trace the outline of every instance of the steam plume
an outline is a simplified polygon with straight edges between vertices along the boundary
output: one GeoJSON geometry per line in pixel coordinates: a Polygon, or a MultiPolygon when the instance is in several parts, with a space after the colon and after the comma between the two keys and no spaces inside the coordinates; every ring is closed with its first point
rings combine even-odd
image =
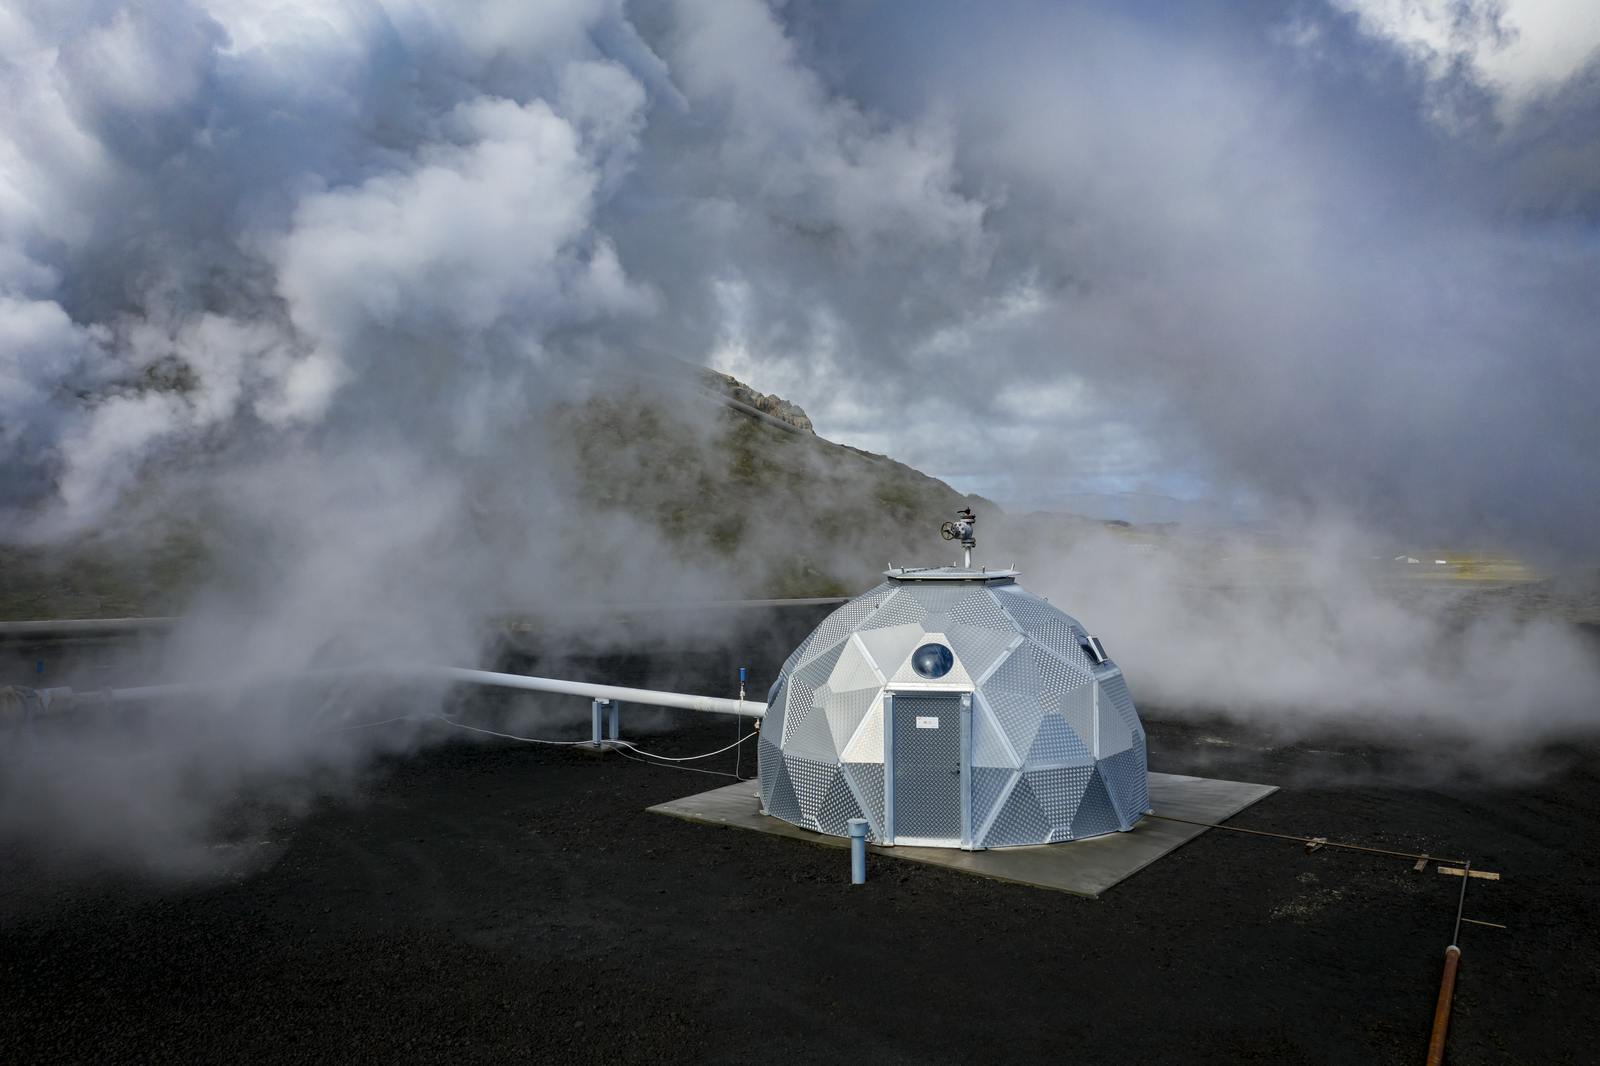
{"type": "MultiPolygon", "coordinates": [[[[1304,509],[1406,536],[1505,544],[1542,559],[1592,558],[1600,516],[1595,210],[1594,59],[1564,46],[1561,76],[1522,77],[1494,51],[1523,8],[1478,12],[1467,63],[1426,51],[1434,23],[1398,25],[1371,3],[1195,9],[921,6],[486,0],[11,0],[0,19],[0,532],[33,543],[187,517],[205,531],[218,572],[173,640],[170,670],[189,676],[261,675],[374,656],[469,660],[483,606],[558,594],[668,596],[702,580],[643,523],[597,526],[575,512],[555,411],[623,379],[662,352],[739,371],[807,406],[825,435],[888,453],[1022,511],[1078,493],[1147,487],[1279,514],[1304,509]],[[598,567],[570,566],[607,537],[627,546],[598,567]]],[[[1332,627],[1252,602],[1223,611],[1282,667],[1250,690],[1153,608],[1182,581],[1164,569],[1124,573],[1127,610],[1094,584],[1092,555],[1049,564],[1127,639],[1126,666],[1164,696],[1254,709],[1324,698],[1331,657],[1393,654],[1386,697],[1420,708],[1531,698],[1577,729],[1594,677],[1564,629],[1468,630],[1461,677],[1407,669],[1405,627],[1374,601],[1336,602],[1332,627]],[[1556,649],[1548,689],[1512,691],[1478,648],[1556,649]],[[1379,629],[1385,649],[1351,640],[1379,629]]],[[[244,781],[312,764],[284,701],[222,713],[201,741],[151,733],[152,759],[74,793],[43,756],[7,801],[94,843],[147,838],[166,854],[244,781]],[[174,767],[212,766],[189,792],[171,787],[174,767]],[[119,833],[105,811],[145,811],[119,833]]],[[[773,557],[793,542],[759,529],[773,557]]],[[[1452,630],[1428,624],[1428,656],[1452,630]]]]}

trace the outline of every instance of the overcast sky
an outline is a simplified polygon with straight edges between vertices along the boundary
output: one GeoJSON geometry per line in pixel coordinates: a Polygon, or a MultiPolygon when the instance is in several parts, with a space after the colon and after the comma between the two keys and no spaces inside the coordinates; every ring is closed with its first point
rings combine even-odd
{"type": "Polygon", "coordinates": [[[3,504],[67,530],[94,524],[148,465],[246,440],[333,449],[399,424],[463,463],[496,447],[498,424],[607,351],[702,360],[802,404],[825,436],[894,456],[1015,509],[1050,508],[1081,492],[1150,491],[1276,508],[1307,506],[1406,532],[1591,553],[1600,537],[1600,6],[1586,1],[1307,0],[1291,3],[664,3],[387,0],[0,0],[0,443],[7,451],[3,504]]]}

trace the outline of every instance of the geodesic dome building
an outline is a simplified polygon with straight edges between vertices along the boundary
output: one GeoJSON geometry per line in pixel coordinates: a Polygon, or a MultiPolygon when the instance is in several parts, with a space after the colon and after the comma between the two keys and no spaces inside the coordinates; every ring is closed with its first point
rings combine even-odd
{"type": "Polygon", "coordinates": [[[889,570],[885,582],[838,608],[789,656],[771,690],[758,744],[760,798],[765,813],[824,834],[846,835],[848,819],[866,818],[874,841],[972,849],[1072,840],[1131,828],[1149,808],[1145,735],[1120,669],[1076,620],[1015,584],[1016,571],[939,567],[889,570]]]}

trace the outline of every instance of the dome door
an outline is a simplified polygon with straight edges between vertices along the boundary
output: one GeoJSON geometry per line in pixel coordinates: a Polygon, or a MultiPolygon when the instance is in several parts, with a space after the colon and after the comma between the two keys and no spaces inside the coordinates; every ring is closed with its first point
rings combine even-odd
{"type": "Polygon", "coordinates": [[[898,845],[956,847],[968,845],[971,839],[969,790],[971,727],[971,693],[921,689],[911,692],[890,692],[885,699],[890,728],[886,730],[886,774],[885,819],[889,826],[890,841],[898,845]]]}

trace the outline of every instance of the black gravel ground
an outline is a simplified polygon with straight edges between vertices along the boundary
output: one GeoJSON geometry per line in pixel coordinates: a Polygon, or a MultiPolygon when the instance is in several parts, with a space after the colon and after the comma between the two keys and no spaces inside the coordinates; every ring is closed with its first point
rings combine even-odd
{"type": "MultiPolygon", "coordinates": [[[[0,907],[0,1061],[609,1062],[1420,1062],[1461,881],[1407,863],[1212,831],[1095,900],[988,881],[936,868],[875,858],[866,886],[849,886],[846,855],[832,849],[645,814],[646,806],[728,780],[591,754],[452,735],[419,755],[382,762],[356,788],[237,846],[233,873],[201,883],[157,885],[60,864],[7,844],[0,907]]],[[[1277,783],[1284,788],[1234,821],[1251,827],[1465,857],[1505,879],[1470,883],[1466,913],[1510,928],[1466,927],[1448,1062],[1579,1063],[1597,1061],[1595,937],[1600,893],[1600,787],[1593,750],[1548,753],[1553,770],[1515,786],[1453,777],[1436,753],[1387,748],[1273,743],[1232,725],[1182,723],[1146,707],[1154,768],[1277,783]]],[[[568,666],[631,681],[723,690],[726,654],[706,649],[568,666]]],[[[654,747],[689,754],[733,739],[728,720],[652,714],[654,747]]],[[[763,683],[778,663],[770,647],[751,666],[763,683]]],[[[491,725],[501,705],[487,699],[472,712],[491,725]]],[[[704,765],[731,772],[732,756],[704,765]]]]}

